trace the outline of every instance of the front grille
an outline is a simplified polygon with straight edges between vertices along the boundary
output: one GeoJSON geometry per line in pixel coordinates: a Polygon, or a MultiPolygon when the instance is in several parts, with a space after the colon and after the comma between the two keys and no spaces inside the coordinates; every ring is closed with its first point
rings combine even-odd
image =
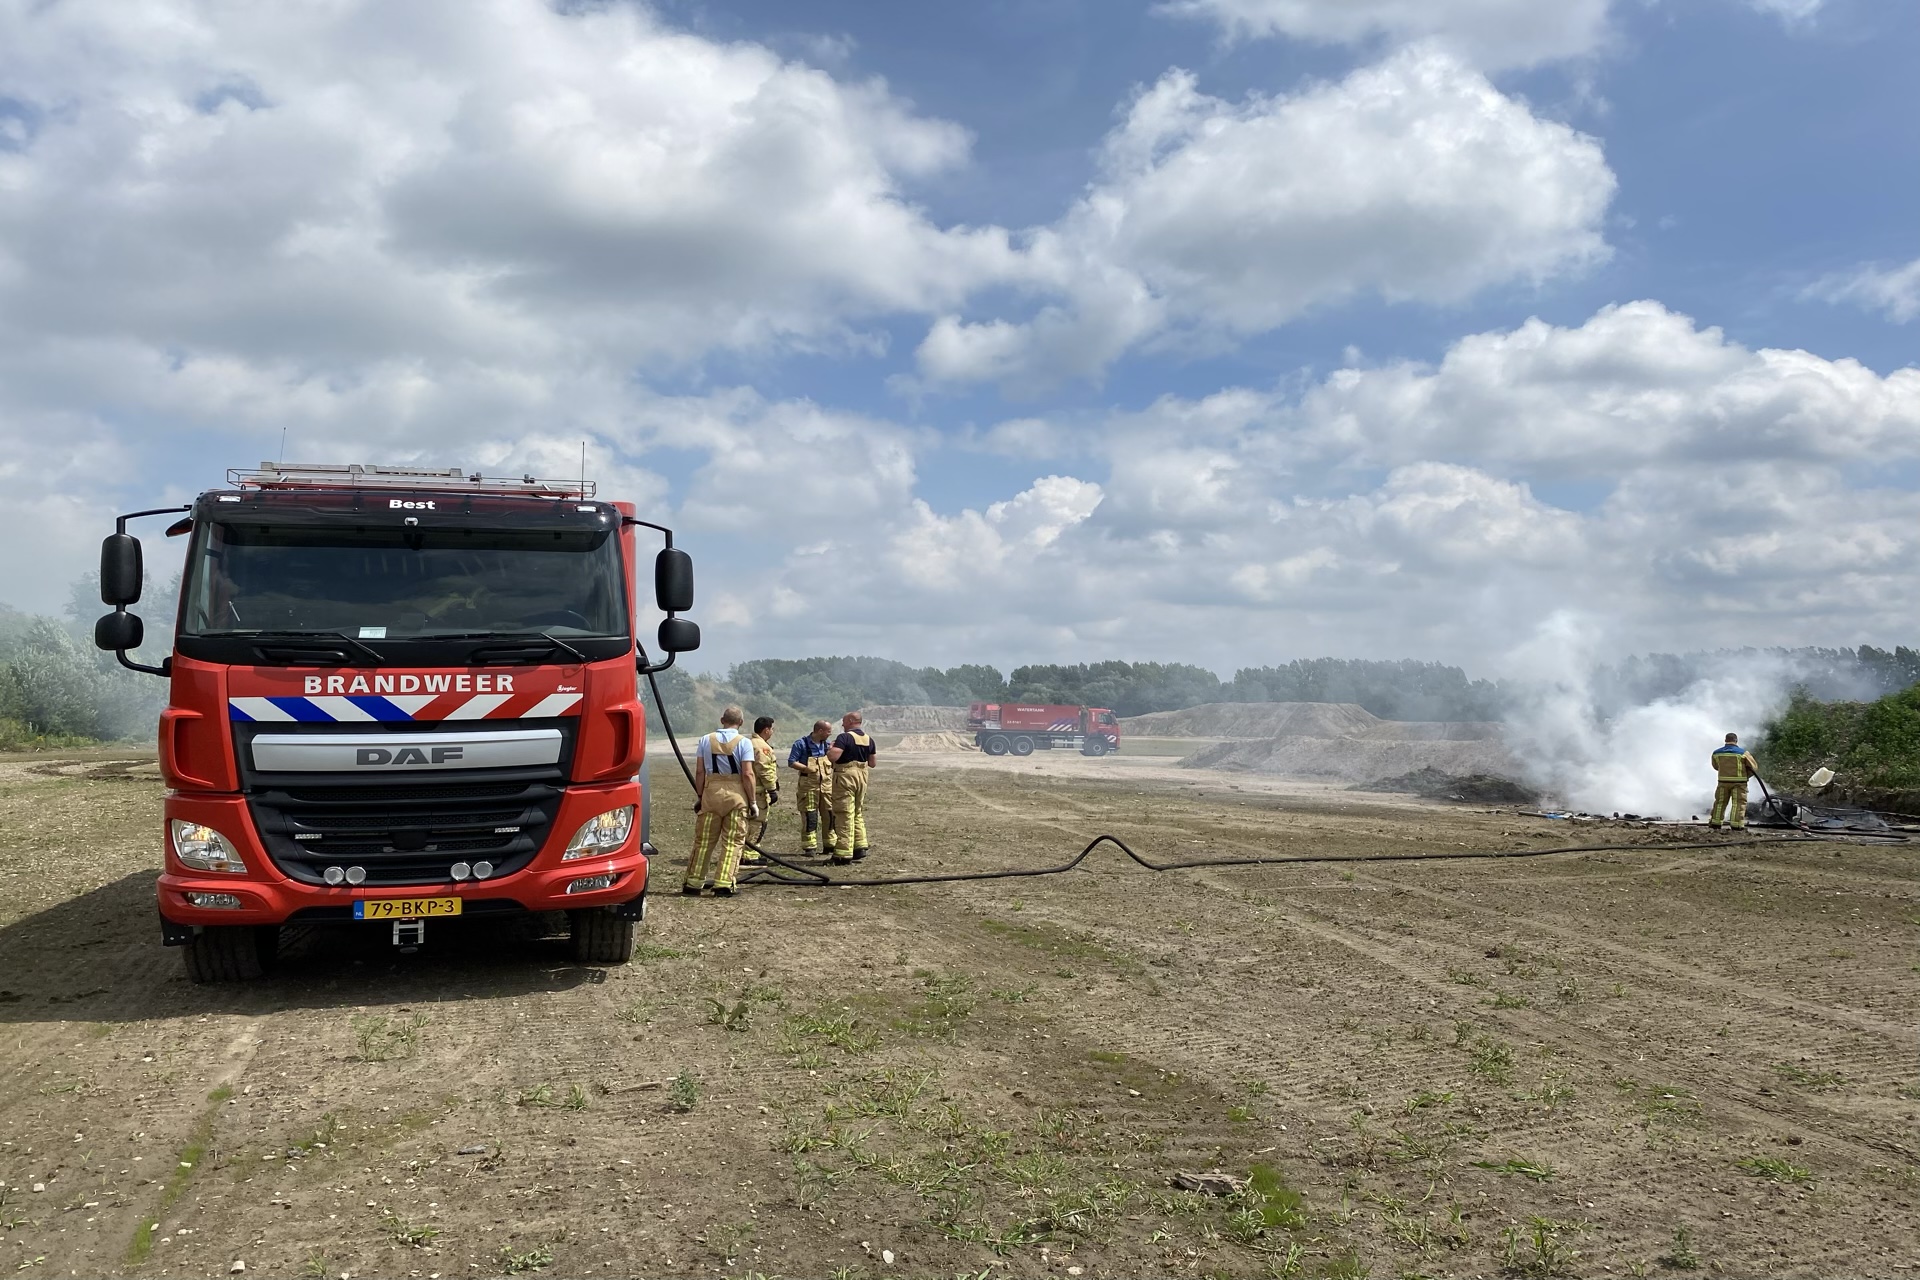
{"type": "Polygon", "coordinates": [[[555,778],[436,784],[412,782],[395,786],[319,784],[309,775],[291,787],[258,786],[248,795],[253,817],[270,856],[285,875],[308,884],[324,884],[324,873],[330,866],[362,866],[369,886],[448,883],[452,862],[485,860],[494,863],[493,880],[524,868],[541,847],[557,814],[562,792],[555,778]]]}

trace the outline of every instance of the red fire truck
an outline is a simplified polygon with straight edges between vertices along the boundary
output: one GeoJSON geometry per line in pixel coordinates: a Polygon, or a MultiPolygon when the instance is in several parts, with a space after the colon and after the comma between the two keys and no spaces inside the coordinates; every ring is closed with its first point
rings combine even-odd
{"type": "Polygon", "coordinates": [[[632,504],[597,500],[593,484],[377,467],[261,464],[187,505],[123,515],[102,547],[101,596],[115,610],[96,623],[95,642],[129,667],[169,678],[172,692],[159,727],[159,757],[167,790],[158,903],[163,942],[181,948],[195,982],[252,979],[273,961],[282,925],[335,922],[387,929],[396,947],[418,948],[433,920],[566,911],[577,961],[620,964],[631,957],[635,921],[644,915],[648,870],[644,715],[636,680],[699,645],[698,626],[674,615],[693,606],[692,562],[666,529],[636,518],[632,504]],[[142,551],[129,520],[180,513],[166,535],[189,537],[171,655],[156,667],[129,657],[141,644],[142,551]],[[654,664],[636,638],[635,528],[663,533],[654,579],[664,660],[654,664]]]}
{"type": "Polygon", "coordinates": [[[1110,709],[1050,704],[1004,704],[976,702],[970,704],[968,726],[974,732],[976,745],[990,755],[1029,756],[1034,750],[1071,749],[1093,757],[1119,751],[1121,734],[1116,717],[1110,709]]]}

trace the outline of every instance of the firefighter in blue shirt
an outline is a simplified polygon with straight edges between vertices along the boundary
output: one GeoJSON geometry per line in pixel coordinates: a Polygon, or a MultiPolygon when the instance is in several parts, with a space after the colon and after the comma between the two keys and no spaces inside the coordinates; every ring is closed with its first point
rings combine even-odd
{"type": "Polygon", "coordinates": [[[789,751],[788,768],[799,772],[796,806],[803,820],[803,851],[818,852],[829,845],[832,820],[832,778],[828,756],[831,727],[827,721],[817,720],[808,736],[795,740],[789,751]]]}

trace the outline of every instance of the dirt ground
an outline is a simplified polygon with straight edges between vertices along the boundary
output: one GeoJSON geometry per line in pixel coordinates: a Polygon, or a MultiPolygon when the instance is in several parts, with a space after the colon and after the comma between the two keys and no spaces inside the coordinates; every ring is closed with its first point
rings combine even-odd
{"type": "MultiPolygon", "coordinates": [[[[0,758],[0,1272],[53,1275],[266,1276],[718,1275],[901,1276],[1902,1275],[1920,1268],[1919,847],[1785,842],[1682,851],[1676,830],[1558,822],[1258,778],[1196,776],[1167,760],[989,759],[968,753],[884,759],[872,792],[873,874],[1011,867],[1060,861],[1103,831],[1156,858],[1404,854],[1608,842],[1618,849],[1524,860],[1302,866],[1150,873],[1106,853],[1059,877],[879,889],[755,888],[728,902],[672,895],[690,824],[684,803],[662,800],[653,836],[669,854],[638,959],[625,968],[580,968],[536,928],[430,926],[427,950],[398,956],[374,925],[292,939],[279,974],[252,988],[195,988],[159,943],[152,902],[161,798],[150,766],[127,756],[0,758]],[[1176,1188],[1176,1175],[1212,1172],[1216,1194],[1176,1188]]],[[[780,807],[771,844],[796,845],[791,807],[780,807]]]]}

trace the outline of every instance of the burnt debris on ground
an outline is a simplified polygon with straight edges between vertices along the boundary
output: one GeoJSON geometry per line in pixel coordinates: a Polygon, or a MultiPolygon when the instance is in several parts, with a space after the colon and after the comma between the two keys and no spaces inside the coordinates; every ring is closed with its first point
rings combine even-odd
{"type": "Polygon", "coordinates": [[[1428,766],[1404,774],[1349,786],[1348,790],[1381,793],[1414,794],[1428,799],[1483,804],[1537,805],[1540,801],[1540,793],[1510,778],[1495,774],[1456,775],[1428,766]]]}

